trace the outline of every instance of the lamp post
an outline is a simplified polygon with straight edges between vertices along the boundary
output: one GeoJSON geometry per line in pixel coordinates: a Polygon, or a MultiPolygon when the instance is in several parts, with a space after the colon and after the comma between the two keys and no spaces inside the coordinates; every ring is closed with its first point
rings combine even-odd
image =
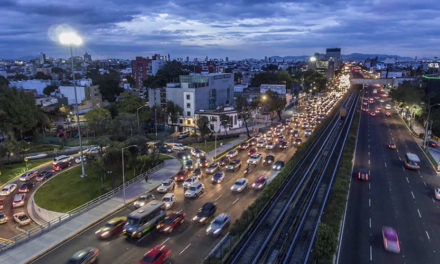
{"type": "Polygon", "coordinates": [[[145,105],[138,107],[136,111],[137,113],[137,118],[138,132],[140,130],[140,126],[139,115],[139,110],[142,109],[142,108],[147,106],[146,103],[145,105]]]}
{"type": "Polygon", "coordinates": [[[81,178],[86,177],[84,165],[83,151],[81,133],[79,115],[78,104],[78,100],[76,86],[74,71],[73,58],[73,54],[72,47],[74,46],[78,46],[82,44],[82,40],[81,38],[76,32],[72,31],[68,31],[60,34],[58,37],[60,43],[69,47],[71,59],[71,67],[73,82],[75,99],[75,103],[76,111],[75,111],[77,122],[77,126],[79,138],[80,150],[80,156],[82,172],[81,178]]]}
{"type": "Polygon", "coordinates": [[[121,149],[122,161],[122,171],[123,187],[123,196],[124,204],[126,203],[126,199],[125,186],[125,173],[124,156],[124,149],[126,149],[132,147],[137,147],[137,145],[132,145],[124,147],[121,149]]]}
{"type": "Polygon", "coordinates": [[[425,130],[424,141],[423,145],[426,150],[427,137],[428,127],[430,116],[431,108],[435,106],[440,106],[440,103],[435,103],[437,104],[429,105],[428,106],[428,114],[425,126],[425,130]]]}

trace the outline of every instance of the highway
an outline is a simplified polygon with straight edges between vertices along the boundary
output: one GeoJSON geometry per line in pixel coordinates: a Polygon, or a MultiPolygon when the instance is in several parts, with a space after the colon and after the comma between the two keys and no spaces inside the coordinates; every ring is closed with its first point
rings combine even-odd
{"type": "MultiPolygon", "coordinates": [[[[438,263],[438,251],[437,247],[440,243],[440,203],[434,199],[434,188],[440,186],[440,181],[430,164],[403,122],[393,110],[391,118],[384,115],[384,106],[388,102],[386,98],[384,104],[377,101],[369,106],[370,111],[378,106],[383,108],[374,118],[366,112],[361,113],[360,124],[350,191],[338,263],[344,264],[359,263],[438,263]],[[385,251],[381,232],[382,226],[392,226],[398,233],[400,242],[401,254],[396,254],[385,251]],[[421,169],[417,171],[408,170],[404,168],[403,161],[407,152],[416,153],[421,160],[421,169]],[[357,180],[354,175],[360,168],[364,168],[370,172],[371,181],[365,182],[357,180]],[[386,147],[389,142],[396,143],[397,149],[393,150],[386,147]]],[[[370,86],[366,96],[372,96],[370,86]]]]}
{"type": "MultiPolygon", "coordinates": [[[[205,193],[197,199],[184,199],[183,194],[183,187],[179,184],[174,191],[177,201],[170,210],[182,210],[187,214],[185,223],[177,228],[169,235],[152,232],[138,241],[128,240],[121,234],[109,240],[98,240],[93,233],[109,219],[118,216],[126,216],[135,209],[131,206],[127,207],[85,230],[70,240],[41,256],[32,263],[63,263],[75,252],[85,247],[92,246],[100,249],[99,262],[104,263],[135,263],[140,260],[145,252],[157,245],[166,244],[171,250],[170,257],[173,263],[200,263],[212,248],[221,239],[207,236],[205,231],[207,226],[201,226],[191,222],[192,218],[203,204],[207,202],[214,202],[217,206],[216,215],[225,212],[231,214],[232,223],[240,216],[244,208],[248,207],[258,196],[258,192],[248,187],[243,193],[232,193],[230,189],[236,179],[243,177],[243,173],[248,156],[247,151],[240,151],[238,158],[242,161],[243,165],[239,171],[234,173],[226,172],[225,180],[221,184],[213,185],[208,177],[204,175],[201,181],[205,186],[205,193]]],[[[296,148],[291,144],[287,150],[280,150],[277,146],[274,150],[258,149],[264,156],[268,153],[273,154],[276,160],[287,161],[294,153],[296,148]]],[[[264,167],[261,163],[248,174],[249,184],[253,183],[257,177],[262,176],[270,177],[275,174],[270,166],[264,167]]],[[[162,195],[152,190],[157,199],[161,199],[162,195]]],[[[304,129],[299,129],[300,137],[304,139],[304,129]]]]}

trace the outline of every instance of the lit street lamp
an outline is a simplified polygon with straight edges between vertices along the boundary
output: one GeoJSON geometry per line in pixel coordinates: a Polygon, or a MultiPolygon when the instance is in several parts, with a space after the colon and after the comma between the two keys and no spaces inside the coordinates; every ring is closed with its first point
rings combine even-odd
{"type": "Polygon", "coordinates": [[[73,56],[72,47],[74,46],[78,46],[82,44],[82,40],[81,38],[76,32],[72,31],[67,31],[59,34],[58,38],[59,42],[63,45],[69,46],[71,62],[71,67],[73,82],[75,98],[76,114],[78,134],[79,134],[80,154],[80,158],[82,170],[82,174],[81,176],[82,178],[86,176],[85,172],[84,163],[81,133],[79,115],[77,94],[75,78],[73,60],[73,56]]]}

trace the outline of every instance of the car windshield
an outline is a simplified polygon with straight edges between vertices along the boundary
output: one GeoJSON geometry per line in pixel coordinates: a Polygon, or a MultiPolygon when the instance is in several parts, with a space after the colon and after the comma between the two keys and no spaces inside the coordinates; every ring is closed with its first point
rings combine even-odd
{"type": "Polygon", "coordinates": [[[185,171],[179,171],[178,174],[179,176],[183,176],[185,173],[185,171]]]}
{"type": "Polygon", "coordinates": [[[164,197],[163,200],[165,202],[171,202],[172,200],[172,198],[170,197],[164,197]]]}
{"type": "Polygon", "coordinates": [[[22,214],[24,215],[19,215],[18,218],[20,221],[24,221],[28,219],[27,215],[26,215],[22,214]]]}
{"type": "Polygon", "coordinates": [[[186,163],[186,165],[192,165],[192,161],[190,160],[189,159],[186,163]]]}
{"type": "Polygon", "coordinates": [[[195,186],[191,186],[189,189],[189,190],[194,191],[198,190],[197,189],[197,187],[195,186]]]}
{"type": "Polygon", "coordinates": [[[113,222],[107,222],[105,225],[105,227],[112,228],[116,226],[117,222],[117,221],[113,222]]]}
{"type": "Polygon", "coordinates": [[[214,163],[209,166],[210,168],[214,168],[218,166],[216,165],[218,164],[214,163]]]}
{"type": "Polygon", "coordinates": [[[138,224],[139,223],[139,219],[135,218],[133,218],[129,217],[127,220],[127,224],[130,225],[132,225],[133,226],[138,224]]]}
{"type": "Polygon", "coordinates": [[[4,216],[5,216],[3,212],[0,212],[0,218],[4,218],[4,216]]]}
{"type": "Polygon", "coordinates": [[[167,217],[166,217],[163,222],[163,223],[168,224],[172,224],[174,221],[176,217],[175,215],[171,215],[167,217]]]}
{"type": "Polygon", "coordinates": [[[256,182],[259,183],[264,183],[265,181],[265,179],[263,178],[258,178],[256,182]]]}
{"type": "Polygon", "coordinates": [[[394,231],[387,229],[386,229],[384,233],[385,233],[385,237],[389,240],[393,241],[397,241],[397,235],[394,231]]]}
{"type": "Polygon", "coordinates": [[[219,219],[217,218],[213,221],[212,225],[215,226],[221,226],[223,223],[223,219],[219,219]]]}
{"type": "Polygon", "coordinates": [[[137,201],[138,201],[142,202],[147,200],[147,197],[143,196],[139,197],[137,201]]]}
{"type": "Polygon", "coordinates": [[[146,263],[153,263],[154,259],[155,259],[154,256],[148,255],[147,255],[143,257],[142,261],[146,263]]]}
{"type": "Polygon", "coordinates": [[[235,184],[239,186],[241,186],[245,184],[245,181],[243,180],[239,180],[238,182],[237,180],[235,184]]]}
{"type": "Polygon", "coordinates": [[[230,152],[229,150],[229,154],[234,154],[235,152],[235,150],[231,150],[230,152]]]}
{"type": "Polygon", "coordinates": [[[172,183],[170,181],[166,181],[161,184],[164,186],[168,186],[172,183]]]}
{"type": "Polygon", "coordinates": [[[16,195],[14,198],[14,202],[23,200],[23,196],[21,195],[16,195]]]}

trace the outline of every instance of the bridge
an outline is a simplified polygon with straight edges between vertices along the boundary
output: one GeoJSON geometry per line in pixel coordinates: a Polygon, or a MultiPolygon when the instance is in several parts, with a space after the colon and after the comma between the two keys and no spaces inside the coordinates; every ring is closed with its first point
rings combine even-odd
{"type": "Polygon", "coordinates": [[[376,84],[385,85],[389,85],[394,88],[398,86],[404,81],[412,81],[416,79],[414,78],[387,78],[389,79],[381,78],[374,79],[372,78],[351,78],[350,81],[352,85],[358,85],[360,84],[364,86],[365,85],[372,85],[376,84]]]}

